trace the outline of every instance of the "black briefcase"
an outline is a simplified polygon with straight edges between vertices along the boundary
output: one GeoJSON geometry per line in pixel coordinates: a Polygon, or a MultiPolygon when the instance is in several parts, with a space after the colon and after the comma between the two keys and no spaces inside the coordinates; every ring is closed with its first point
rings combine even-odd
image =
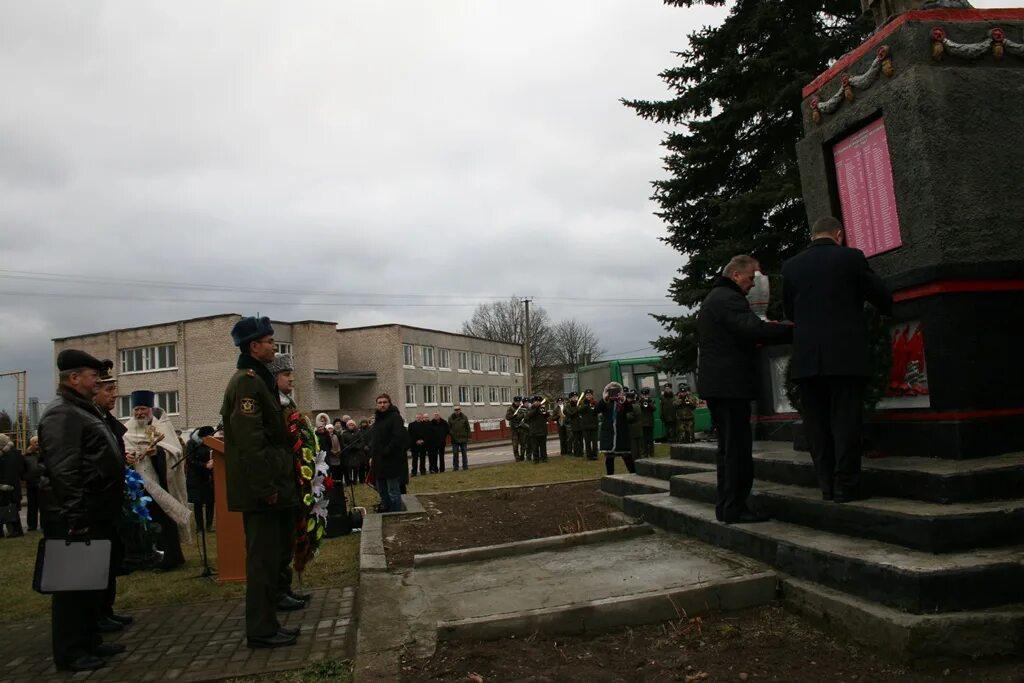
{"type": "Polygon", "coordinates": [[[17,505],[13,503],[9,503],[7,504],[0,504],[0,525],[5,524],[15,524],[19,519],[19,514],[17,505]]]}
{"type": "Polygon", "coordinates": [[[108,586],[112,543],[106,539],[80,540],[71,541],[63,539],[41,539],[38,546],[33,582],[33,589],[37,592],[44,594],[60,592],[105,590],[108,586]]]}

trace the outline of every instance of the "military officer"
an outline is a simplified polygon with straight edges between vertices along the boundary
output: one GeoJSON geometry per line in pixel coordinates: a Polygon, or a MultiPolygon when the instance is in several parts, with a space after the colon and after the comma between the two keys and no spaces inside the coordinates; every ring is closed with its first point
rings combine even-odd
{"type": "Polygon", "coordinates": [[[532,456],[534,464],[547,461],[547,425],[552,415],[546,410],[543,404],[543,398],[537,394],[530,399],[530,407],[527,413],[526,421],[528,425],[532,456]]]}
{"type": "Polygon", "coordinates": [[[557,424],[557,428],[559,441],[559,451],[560,455],[569,455],[569,449],[568,427],[565,410],[566,408],[564,397],[559,396],[556,400],[556,404],[554,407],[551,418],[557,424]]]}
{"type": "Polygon", "coordinates": [[[586,389],[579,407],[579,421],[581,434],[585,455],[588,460],[598,460],[598,440],[599,414],[596,408],[597,402],[592,389],[586,389]]]}
{"type": "Polygon", "coordinates": [[[645,387],[640,390],[640,395],[637,401],[639,412],[637,423],[642,441],[641,446],[641,451],[642,457],[653,457],[654,433],[654,415],[656,410],[656,406],[649,388],[645,387]]]}
{"type": "Polygon", "coordinates": [[[221,410],[224,426],[227,502],[230,510],[242,513],[246,545],[246,635],[249,648],[274,648],[296,644],[298,629],[283,628],[277,618],[279,569],[282,547],[290,542],[298,498],[286,425],[275,379],[266,365],[275,358],[273,331],[269,318],[246,317],[239,320],[231,331],[232,339],[240,352],[236,371],[227,385],[221,410]]]}
{"type": "Polygon", "coordinates": [[[676,398],[674,402],[677,410],[677,415],[682,443],[693,443],[695,440],[695,415],[694,411],[699,403],[697,397],[690,393],[689,384],[682,383],[678,385],[679,390],[676,398]]]}
{"type": "Polygon", "coordinates": [[[574,456],[578,456],[582,455],[582,434],[580,426],[580,417],[579,396],[578,392],[572,391],[569,396],[565,406],[565,411],[567,427],[567,436],[569,443],[569,453],[574,456]]]}
{"type": "Polygon", "coordinates": [[[522,432],[519,426],[525,416],[526,409],[522,404],[522,396],[514,396],[512,405],[506,411],[505,420],[510,430],[514,460],[519,461],[524,460],[527,454],[527,443],[521,440],[522,432]]]}
{"type": "Polygon", "coordinates": [[[661,413],[661,419],[665,429],[665,443],[676,443],[678,440],[678,425],[677,410],[674,404],[675,395],[673,393],[671,384],[665,384],[661,396],[661,401],[660,405],[661,413]]]}

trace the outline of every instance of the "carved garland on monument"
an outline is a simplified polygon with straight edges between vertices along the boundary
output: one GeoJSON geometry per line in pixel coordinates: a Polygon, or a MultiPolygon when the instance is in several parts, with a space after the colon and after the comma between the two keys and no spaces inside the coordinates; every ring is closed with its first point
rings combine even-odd
{"type": "Polygon", "coordinates": [[[887,78],[893,76],[895,72],[890,51],[887,46],[880,46],[877,51],[875,58],[865,72],[859,75],[852,76],[848,73],[843,73],[840,86],[836,93],[827,99],[821,101],[816,94],[810,101],[810,107],[812,119],[816,124],[821,122],[823,114],[833,114],[838,110],[844,101],[852,102],[856,99],[855,90],[865,90],[875,83],[882,72],[887,78]]]}
{"type": "Polygon", "coordinates": [[[988,39],[972,43],[962,43],[950,40],[942,27],[936,27],[931,30],[932,44],[932,58],[936,61],[940,61],[945,53],[964,59],[977,59],[990,52],[996,60],[1000,60],[1006,51],[1018,57],[1024,57],[1024,43],[1020,43],[1006,37],[1005,31],[1000,28],[993,28],[990,32],[988,39]]]}

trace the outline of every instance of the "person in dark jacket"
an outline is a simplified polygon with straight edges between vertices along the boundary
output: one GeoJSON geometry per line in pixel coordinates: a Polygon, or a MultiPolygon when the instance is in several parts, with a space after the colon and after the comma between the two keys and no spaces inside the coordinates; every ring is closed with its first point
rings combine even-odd
{"type": "Polygon", "coordinates": [[[408,435],[401,415],[388,394],[382,394],[377,397],[374,423],[371,434],[371,454],[373,470],[381,497],[384,512],[397,512],[402,510],[401,489],[403,478],[408,473],[405,454],[408,435]]]}
{"type": "Polygon", "coordinates": [[[530,405],[527,412],[526,421],[529,431],[530,453],[534,464],[548,461],[547,448],[547,438],[548,430],[547,426],[551,416],[549,412],[545,407],[543,398],[539,395],[535,395],[530,400],[530,405]]]}
{"type": "Polygon", "coordinates": [[[823,498],[840,503],[861,499],[865,494],[860,488],[864,386],[872,370],[869,363],[864,303],[869,302],[884,315],[892,314],[892,295],[880,277],[872,271],[862,250],[842,246],[843,228],[836,218],[826,217],[815,222],[811,232],[812,242],[808,249],[787,261],[783,267],[783,299],[786,316],[795,323],[793,354],[790,363],[791,376],[799,388],[802,415],[823,498]]]}
{"type": "Polygon", "coordinates": [[[598,401],[594,397],[593,389],[585,389],[583,400],[579,404],[579,423],[586,460],[596,460],[598,456],[598,442],[599,414],[597,410],[598,401]]]}
{"type": "MultiPolygon", "coordinates": [[[[26,477],[26,525],[27,531],[36,531],[38,527],[39,514],[38,485],[32,481],[30,477],[26,477]]],[[[26,472],[32,472],[39,464],[39,455],[38,436],[32,435],[29,441],[29,445],[24,455],[26,462],[26,472]]]]}
{"type": "MultiPolygon", "coordinates": [[[[412,422],[408,423],[407,432],[408,442],[411,455],[411,468],[413,476],[427,474],[427,458],[430,438],[429,429],[425,414],[417,414],[412,422]]],[[[430,473],[437,472],[436,463],[431,462],[430,473]]]]}
{"type": "MultiPolygon", "coordinates": [[[[38,428],[42,464],[48,481],[42,519],[45,538],[73,541],[92,539],[113,540],[122,506],[122,488],[124,484],[124,455],[93,401],[100,375],[106,369],[101,361],[82,351],[67,349],[58,354],[59,385],[57,398],[46,407],[38,428]]],[[[97,627],[103,591],[71,591],[54,593],[52,597],[52,642],[54,662],[58,670],[84,671],[97,669],[105,665],[106,658],[124,650],[124,645],[103,644],[97,627]]]]}
{"type": "Polygon", "coordinates": [[[633,473],[635,469],[631,453],[630,431],[627,414],[632,408],[625,404],[625,395],[622,385],[617,382],[611,381],[605,387],[601,398],[594,407],[594,412],[601,417],[600,440],[600,449],[604,454],[607,475],[614,475],[614,460],[617,455],[622,457],[628,472],[633,473]]]}
{"type": "Polygon", "coordinates": [[[191,434],[186,448],[187,484],[188,500],[193,503],[197,534],[205,528],[205,531],[213,531],[214,503],[213,468],[213,458],[211,449],[203,441],[204,437],[211,436],[216,432],[212,426],[202,426],[191,434]]]}
{"type": "Polygon", "coordinates": [[[296,600],[279,596],[280,562],[286,548],[294,539],[295,508],[299,505],[299,489],[295,479],[293,454],[275,378],[266,365],[275,359],[273,331],[269,318],[246,317],[239,320],[232,329],[232,339],[240,352],[236,371],[226,386],[221,411],[224,425],[226,492],[228,509],[242,513],[246,547],[246,569],[245,628],[248,648],[272,648],[295,645],[299,630],[282,626],[276,614],[278,609],[295,609],[296,600]]]}
{"type": "Polygon", "coordinates": [[[453,471],[459,471],[459,454],[461,453],[462,470],[468,470],[467,447],[472,432],[469,419],[464,413],[461,406],[455,406],[453,411],[448,420],[453,453],[452,467],[453,471]]]}
{"type": "Polygon", "coordinates": [[[697,316],[698,351],[698,392],[707,402],[718,438],[716,462],[718,485],[716,518],[727,523],[766,521],[764,517],[754,514],[746,505],[753,481],[751,403],[757,396],[756,348],[759,343],[783,343],[792,338],[792,326],[765,321],[752,312],[746,295],[753,286],[758,264],[751,256],[742,255],[733,257],[702,303],[697,316]]]}
{"type": "MultiPolygon", "coordinates": [[[[5,434],[0,434],[0,508],[6,507],[14,513],[10,521],[6,522],[7,537],[19,537],[24,535],[19,513],[22,489],[20,485],[26,470],[26,462],[20,451],[14,447],[14,442],[5,434]]],[[[0,525],[0,537],[3,537],[3,525],[0,525]]]]}
{"type": "Polygon", "coordinates": [[[359,474],[359,482],[364,484],[371,470],[371,464],[370,449],[372,426],[368,419],[362,419],[359,424],[359,432],[361,439],[361,446],[359,474]]]}
{"type": "Polygon", "coordinates": [[[343,481],[347,485],[354,484],[358,478],[358,469],[361,463],[363,447],[362,438],[355,421],[350,419],[340,432],[341,454],[343,481]]]}
{"type": "Polygon", "coordinates": [[[428,454],[432,471],[436,469],[443,473],[445,470],[445,451],[450,429],[448,424],[439,413],[434,413],[429,422],[428,454]]]}

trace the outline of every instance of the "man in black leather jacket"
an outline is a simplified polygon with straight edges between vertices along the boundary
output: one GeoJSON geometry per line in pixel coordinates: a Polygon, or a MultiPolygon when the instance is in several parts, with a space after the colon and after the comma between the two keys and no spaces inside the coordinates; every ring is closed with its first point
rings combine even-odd
{"type": "MultiPolygon", "coordinates": [[[[57,398],[46,407],[39,426],[41,461],[49,480],[50,505],[43,511],[43,531],[47,539],[113,539],[122,505],[123,455],[118,450],[117,442],[93,401],[100,375],[105,369],[101,361],[82,351],[65,349],[57,357],[60,382],[57,398]]],[[[72,591],[52,594],[52,647],[56,669],[74,671],[93,670],[104,666],[107,657],[124,650],[124,645],[103,644],[97,629],[103,591],[72,591]]]]}

